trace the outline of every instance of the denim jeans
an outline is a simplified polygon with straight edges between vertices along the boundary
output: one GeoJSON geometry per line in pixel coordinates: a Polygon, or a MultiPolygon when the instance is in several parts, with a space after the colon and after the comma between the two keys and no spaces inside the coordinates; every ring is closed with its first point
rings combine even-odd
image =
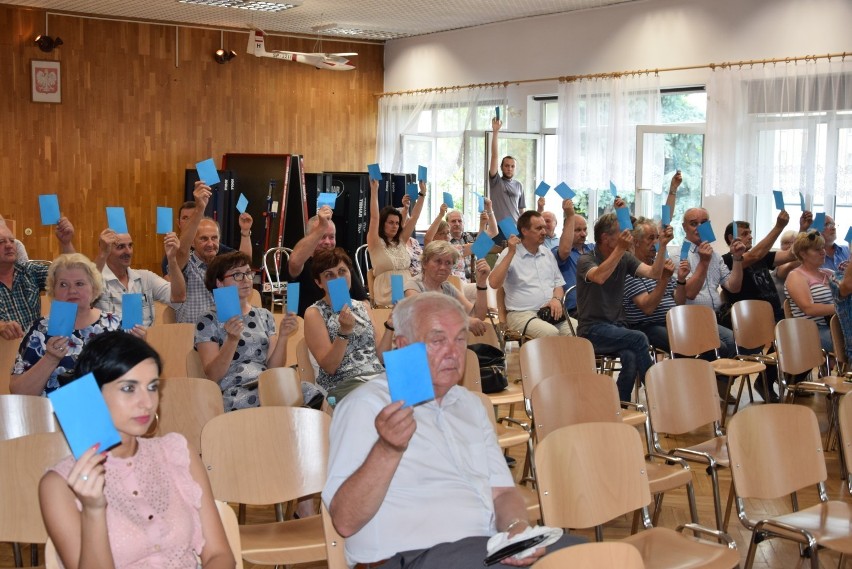
{"type": "Polygon", "coordinates": [[[621,361],[621,370],[617,379],[620,401],[630,401],[637,374],[644,382],[644,377],[652,362],[649,352],[649,344],[648,339],[644,333],[611,323],[598,322],[586,327],[580,335],[588,339],[592,344],[596,353],[617,354],[621,361]]]}

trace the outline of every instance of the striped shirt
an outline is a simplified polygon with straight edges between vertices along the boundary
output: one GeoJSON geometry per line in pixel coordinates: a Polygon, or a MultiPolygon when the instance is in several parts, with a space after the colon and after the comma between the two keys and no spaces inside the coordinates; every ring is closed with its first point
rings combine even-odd
{"type": "Polygon", "coordinates": [[[41,316],[40,292],[45,288],[48,270],[48,266],[40,264],[27,262],[16,262],[14,268],[13,280],[11,290],[4,283],[0,283],[0,321],[16,321],[27,331],[41,316]]]}
{"type": "Polygon", "coordinates": [[[667,312],[677,304],[674,299],[675,281],[674,275],[666,285],[666,290],[657,307],[651,315],[646,315],[633,300],[638,295],[651,292],[656,288],[658,280],[640,277],[627,274],[625,278],[625,285],[624,296],[622,301],[625,313],[625,318],[628,325],[633,325],[641,323],[650,324],[660,324],[665,325],[667,312]]]}
{"type": "MultiPolygon", "coordinates": [[[[834,297],[829,282],[832,272],[825,269],[820,270],[822,277],[821,279],[815,279],[808,276],[800,267],[791,272],[798,272],[804,276],[808,284],[813,303],[818,304],[826,304],[830,305],[834,304],[834,297]]],[[[791,311],[794,317],[811,319],[819,326],[827,326],[828,322],[826,316],[810,316],[805,314],[790,295],[787,287],[785,283],[785,296],[789,298],[791,311]]]]}

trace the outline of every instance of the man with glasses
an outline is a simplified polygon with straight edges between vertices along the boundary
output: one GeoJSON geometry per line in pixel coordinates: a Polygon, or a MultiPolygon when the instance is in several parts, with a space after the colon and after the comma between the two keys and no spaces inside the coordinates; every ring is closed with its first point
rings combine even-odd
{"type": "Polygon", "coordinates": [[[837,234],[836,225],[832,216],[826,215],[825,220],[824,229],[822,235],[825,241],[825,261],[821,268],[827,268],[834,272],[839,270],[843,271],[850,258],[849,248],[836,242],[837,234]]]}

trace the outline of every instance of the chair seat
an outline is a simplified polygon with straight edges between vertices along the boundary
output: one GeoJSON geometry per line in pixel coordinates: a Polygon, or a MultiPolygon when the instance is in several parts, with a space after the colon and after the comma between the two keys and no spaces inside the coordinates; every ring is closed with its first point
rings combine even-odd
{"type": "Polygon", "coordinates": [[[692,471],[677,464],[667,464],[660,462],[646,461],[646,470],[651,494],[656,494],[684,486],[692,481],[692,471]]]}
{"type": "Polygon", "coordinates": [[[730,569],[734,567],[739,567],[740,557],[737,551],[721,545],[694,540],[689,537],[667,528],[651,528],[621,540],[636,547],[639,551],[645,564],[645,569],[669,569],[673,568],[684,569],[730,569]]]}
{"type": "Polygon", "coordinates": [[[622,409],[621,412],[622,422],[634,427],[644,425],[647,419],[647,415],[643,412],[635,409],[622,409]]]}
{"type": "Polygon", "coordinates": [[[819,545],[844,554],[852,554],[852,537],[849,530],[850,522],[852,518],[852,505],[839,501],[829,501],[806,508],[799,511],[772,517],[769,522],[773,532],[789,537],[796,534],[772,527],[771,522],[775,521],[792,525],[809,531],[814,537],[819,545]]]}
{"type": "Polygon", "coordinates": [[[520,428],[512,428],[502,424],[497,424],[495,429],[496,431],[498,443],[501,448],[506,448],[518,445],[525,444],[529,439],[529,433],[520,428]]]}
{"type": "Polygon", "coordinates": [[[506,390],[495,393],[487,394],[493,405],[499,405],[521,403],[523,402],[524,398],[522,387],[521,384],[510,381],[506,390]]]}
{"type": "Polygon", "coordinates": [[[845,377],[837,376],[826,376],[818,379],[818,382],[824,383],[833,389],[838,393],[844,394],[852,391],[852,382],[846,381],[845,377]]]}
{"type": "MultiPolygon", "coordinates": [[[[728,468],[730,464],[728,456],[728,452],[726,436],[714,438],[691,447],[680,447],[683,449],[698,452],[706,453],[713,457],[720,466],[728,468]]],[[[689,459],[693,457],[683,453],[674,452],[674,455],[689,459]]]]}
{"type": "Polygon", "coordinates": [[[711,362],[712,367],[717,374],[731,376],[735,376],[758,373],[763,371],[767,368],[763,363],[729,358],[721,358],[711,362]]]}
{"type": "Polygon", "coordinates": [[[240,536],[242,548],[242,556],[244,560],[257,565],[285,565],[325,560],[326,556],[325,542],[321,516],[317,515],[305,518],[282,522],[245,525],[240,526],[240,536]]]}

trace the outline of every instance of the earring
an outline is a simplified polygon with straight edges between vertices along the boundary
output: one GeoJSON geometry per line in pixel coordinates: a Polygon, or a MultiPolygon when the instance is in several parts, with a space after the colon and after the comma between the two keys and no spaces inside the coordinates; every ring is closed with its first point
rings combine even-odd
{"type": "Polygon", "coordinates": [[[146,438],[149,438],[155,436],[157,432],[159,424],[159,419],[158,412],[155,412],[155,419],[149,427],[148,431],[145,435],[146,438]]]}

